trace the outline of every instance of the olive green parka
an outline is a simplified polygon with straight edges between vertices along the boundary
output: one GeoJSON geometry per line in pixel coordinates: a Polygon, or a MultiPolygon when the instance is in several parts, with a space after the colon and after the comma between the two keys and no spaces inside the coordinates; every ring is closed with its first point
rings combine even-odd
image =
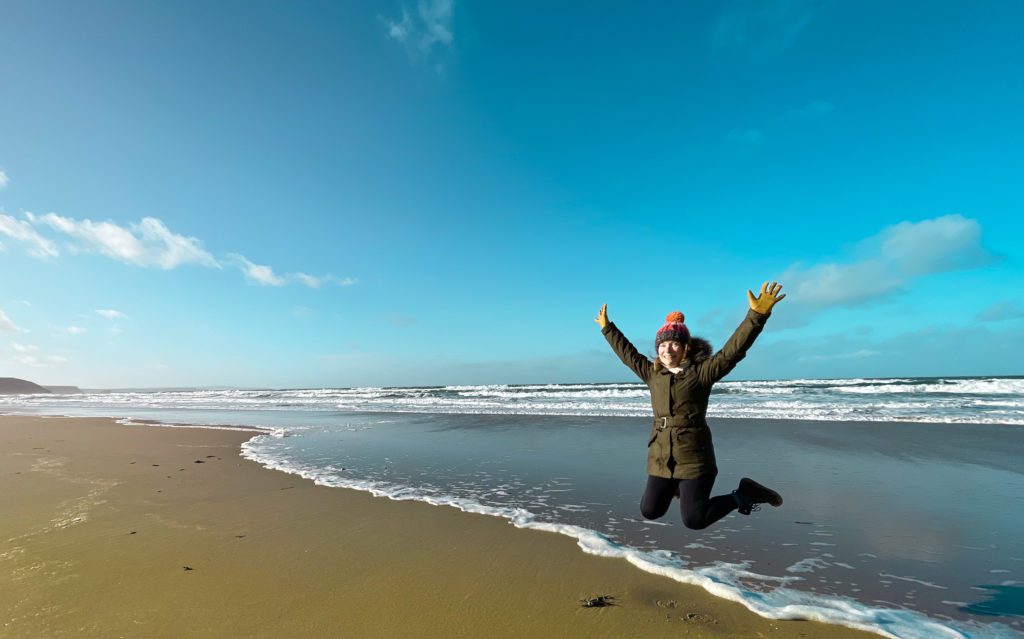
{"type": "Polygon", "coordinates": [[[707,425],[706,416],[712,386],[726,375],[739,363],[762,330],[770,314],[761,314],[751,309],[721,350],[712,356],[710,343],[698,338],[691,338],[689,357],[681,363],[683,370],[675,374],[662,366],[657,367],[637,350],[611,321],[602,329],[602,333],[619,358],[649,386],[655,418],[648,444],[647,474],[664,478],[691,479],[717,471],[711,432],[707,425]]]}

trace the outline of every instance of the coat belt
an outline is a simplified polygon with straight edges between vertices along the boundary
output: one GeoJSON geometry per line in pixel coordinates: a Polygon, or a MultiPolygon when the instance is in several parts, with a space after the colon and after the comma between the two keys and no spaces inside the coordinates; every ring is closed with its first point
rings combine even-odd
{"type": "Polygon", "coordinates": [[[665,417],[655,417],[654,424],[657,430],[664,430],[670,427],[697,426],[691,417],[677,416],[667,416],[665,417]]]}

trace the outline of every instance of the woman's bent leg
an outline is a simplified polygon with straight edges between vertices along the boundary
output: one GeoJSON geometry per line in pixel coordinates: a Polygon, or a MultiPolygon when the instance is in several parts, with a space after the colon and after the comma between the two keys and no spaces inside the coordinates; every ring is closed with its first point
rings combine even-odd
{"type": "Polygon", "coordinates": [[[722,495],[710,499],[710,494],[718,472],[713,472],[694,479],[680,480],[679,490],[681,506],[682,521],[687,528],[694,529],[704,529],[722,518],[737,508],[737,504],[732,495],[722,495]]]}
{"type": "Polygon", "coordinates": [[[668,511],[680,480],[653,476],[648,476],[646,487],[641,502],[641,514],[646,519],[658,519],[668,511]]]}

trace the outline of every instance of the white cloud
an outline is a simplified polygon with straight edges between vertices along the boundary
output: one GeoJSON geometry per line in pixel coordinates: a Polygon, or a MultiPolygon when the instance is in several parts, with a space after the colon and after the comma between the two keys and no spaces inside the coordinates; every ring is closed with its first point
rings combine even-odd
{"type": "Polygon", "coordinates": [[[889,227],[859,243],[855,252],[863,256],[861,260],[848,263],[824,263],[807,268],[799,264],[791,266],[780,278],[792,292],[793,300],[798,304],[813,307],[845,306],[852,307],[878,300],[903,289],[915,278],[935,273],[973,268],[990,263],[996,259],[981,245],[981,229],[977,221],[957,215],[949,215],[920,222],[903,222],[889,227]]]}
{"type": "Polygon", "coordinates": [[[22,354],[34,352],[38,350],[38,347],[34,345],[30,345],[12,341],[11,346],[15,352],[22,353],[22,354]]]}
{"type": "Polygon", "coordinates": [[[839,264],[833,263],[817,265],[802,271],[792,267],[780,278],[792,291],[792,296],[803,303],[815,306],[854,306],[864,301],[883,297],[901,288],[906,281],[892,272],[889,265],[878,259],[850,264],[839,264]]]}
{"type": "MultiPolygon", "coordinates": [[[[200,240],[172,232],[161,220],[150,216],[124,227],[111,221],[97,222],[87,219],[80,220],[51,213],[40,216],[25,212],[26,222],[0,213],[0,233],[29,244],[29,253],[41,258],[59,257],[60,252],[55,244],[37,231],[38,226],[69,236],[72,252],[79,251],[97,253],[132,265],[170,270],[186,264],[193,264],[220,269],[222,265],[212,254],[204,249],[200,240]]],[[[228,253],[225,259],[240,269],[248,281],[267,286],[282,286],[290,282],[298,282],[311,288],[319,288],[332,281],[341,286],[350,286],[357,282],[351,278],[338,278],[330,275],[316,276],[301,272],[280,276],[269,266],[254,263],[238,253],[228,253]]],[[[97,309],[97,313],[109,319],[126,319],[124,313],[111,309],[97,309]]],[[[0,251],[5,249],[0,243],[0,251]]]]}
{"type": "Polygon", "coordinates": [[[403,9],[402,14],[402,20],[399,22],[387,21],[388,33],[388,37],[403,43],[407,40],[413,28],[411,17],[407,10],[403,9]]]}
{"type": "Polygon", "coordinates": [[[111,319],[126,319],[127,317],[125,314],[117,310],[111,309],[98,309],[94,312],[106,318],[111,319]]]}
{"type": "Polygon", "coordinates": [[[868,241],[872,243],[881,240],[881,255],[905,274],[916,275],[974,268],[991,263],[995,258],[981,246],[981,227],[977,221],[955,214],[915,223],[903,222],[886,229],[876,238],[868,241]]]}
{"type": "Polygon", "coordinates": [[[12,341],[11,346],[16,354],[13,359],[22,364],[34,367],[44,367],[50,364],[60,364],[68,362],[67,358],[57,355],[42,356],[38,354],[38,347],[34,345],[20,343],[12,341]]]}
{"type": "Polygon", "coordinates": [[[70,335],[78,335],[83,334],[87,331],[85,328],[77,326],[70,326],[63,330],[70,335]]]}
{"type": "Polygon", "coordinates": [[[0,189],[5,188],[9,183],[9,177],[3,169],[0,169],[0,189]]]}
{"type": "Polygon", "coordinates": [[[348,277],[344,278],[340,278],[330,275],[318,276],[312,276],[301,272],[287,276],[292,280],[297,281],[311,288],[319,288],[328,283],[334,283],[342,287],[347,287],[358,283],[358,280],[348,277]]]}
{"type": "Polygon", "coordinates": [[[23,329],[19,328],[5,313],[4,311],[0,310],[0,330],[11,332],[23,332],[23,329]]]}
{"type": "MultiPolygon", "coordinates": [[[[403,8],[401,21],[385,20],[388,38],[403,44],[411,59],[418,62],[426,61],[435,51],[453,45],[453,14],[454,4],[453,0],[419,0],[415,17],[403,8]]],[[[433,69],[439,72],[444,68],[439,64],[432,64],[433,69]]]]}
{"type": "Polygon", "coordinates": [[[232,253],[227,255],[227,260],[240,269],[249,281],[260,285],[280,287],[291,283],[298,282],[310,288],[318,289],[325,285],[332,282],[344,287],[350,286],[358,282],[352,278],[338,278],[332,275],[314,276],[303,272],[284,274],[278,274],[270,266],[257,264],[240,254],[232,253]]]}
{"type": "Polygon", "coordinates": [[[67,358],[58,355],[54,355],[42,357],[34,354],[22,354],[14,357],[14,360],[22,364],[38,368],[45,367],[52,364],[62,364],[68,362],[67,358]]]}
{"type": "Polygon", "coordinates": [[[4,214],[0,214],[0,232],[10,237],[29,245],[28,250],[29,254],[42,259],[47,259],[59,256],[59,251],[53,243],[40,235],[29,223],[4,214]]]}
{"type": "Polygon", "coordinates": [[[294,279],[311,288],[320,288],[326,279],[327,278],[316,277],[301,272],[293,275],[294,279]]]}
{"type": "Polygon", "coordinates": [[[232,253],[227,256],[234,264],[240,268],[247,280],[265,286],[283,286],[288,282],[282,277],[276,275],[270,266],[256,264],[239,254],[232,253]]]}
{"type": "Polygon", "coordinates": [[[112,222],[96,222],[87,219],[77,220],[52,213],[37,217],[29,213],[27,217],[36,224],[44,224],[77,240],[79,249],[99,253],[126,263],[146,267],[154,266],[168,270],[186,264],[195,264],[216,268],[221,267],[213,256],[202,247],[198,239],[172,233],[160,219],[145,216],[139,223],[130,223],[127,228],[112,222]]]}
{"type": "Polygon", "coordinates": [[[419,0],[417,7],[419,16],[425,28],[424,40],[425,46],[431,46],[436,43],[450,45],[453,40],[452,29],[453,7],[453,0],[419,0]]]}

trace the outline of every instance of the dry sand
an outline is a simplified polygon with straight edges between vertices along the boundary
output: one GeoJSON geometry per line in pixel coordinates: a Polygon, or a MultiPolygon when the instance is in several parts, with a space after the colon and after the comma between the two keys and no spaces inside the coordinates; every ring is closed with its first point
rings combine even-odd
{"type": "Polygon", "coordinates": [[[504,520],[415,502],[395,502],[355,491],[320,487],[298,477],[266,469],[239,457],[239,446],[251,433],[221,430],[118,425],[108,420],[0,416],[0,637],[489,637],[871,637],[875,635],[812,622],[770,621],[697,588],[645,573],[620,560],[585,556],[571,539],[551,533],[515,529],[504,520]],[[581,608],[581,598],[614,595],[615,607],[581,608]]]}

